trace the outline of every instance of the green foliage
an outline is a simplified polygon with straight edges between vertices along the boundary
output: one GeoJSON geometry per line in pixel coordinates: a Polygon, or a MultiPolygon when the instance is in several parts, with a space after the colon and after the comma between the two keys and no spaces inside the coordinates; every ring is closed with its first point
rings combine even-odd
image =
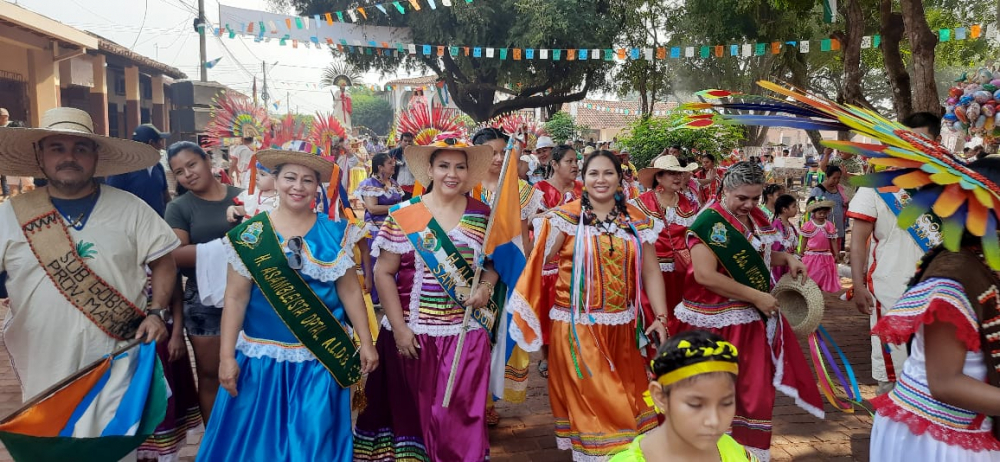
{"type": "Polygon", "coordinates": [[[549,121],[544,124],[546,130],[556,143],[563,143],[575,137],[580,131],[580,127],[577,126],[572,116],[564,112],[560,111],[553,114],[549,121]]]}
{"type": "Polygon", "coordinates": [[[388,134],[390,125],[393,121],[393,109],[391,103],[383,98],[373,94],[369,91],[357,92],[352,91],[351,94],[353,107],[352,122],[355,125],[365,126],[369,128],[379,135],[384,135],[388,134]]]}
{"type": "Polygon", "coordinates": [[[693,129],[675,128],[682,120],[687,111],[673,110],[664,117],[641,118],[632,123],[619,138],[620,144],[629,148],[632,160],[638,169],[646,166],[665,149],[675,144],[687,149],[692,149],[713,154],[718,158],[736,148],[743,137],[743,131],[738,127],[727,125],[714,125],[705,129],[693,129]]]}
{"type": "MultiPolygon", "coordinates": [[[[614,62],[601,60],[569,61],[564,56],[561,60],[513,59],[513,49],[561,49],[563,53],[569,48],[605,48],[616,42],[628,11],[619,0],[494,0],[469,3],[456,0],[453,7],[425,8],[418,12],[384,15],[372,9],[365,26],[389,26],[409,29],[412,43],[419,44],[498,47],[508,50],[507,60],[467,56],[461,47],[455,57],[448,48],[444,56],[400,54],[392,50],[375,53],[335,53],[360,71],[397,72],[402,69],[413,71],[427,69],[444,79],[457,106],[479,122],[524,108],[549,107],[583,99],[590,90],[607,87],[604,74],[614,66],[614,62]],[[510,97],[497,98],[498,94],[510,97]]],[[[353,0],[270,0],[272,4],[290,6],[298,14],[308,16],[360,6],[353,0]]]]}

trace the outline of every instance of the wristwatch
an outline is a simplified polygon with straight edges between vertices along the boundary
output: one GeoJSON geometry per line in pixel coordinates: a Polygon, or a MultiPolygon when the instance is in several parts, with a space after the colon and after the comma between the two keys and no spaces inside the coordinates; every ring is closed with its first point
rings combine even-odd
{"type": "Polygon", "coordinates": [[[162,321],[166,322],[167,316],[169,316],[169,310],[161,308],[151,308],[146,310],[147,316],[155,316],[159,317],[162,321]]]}

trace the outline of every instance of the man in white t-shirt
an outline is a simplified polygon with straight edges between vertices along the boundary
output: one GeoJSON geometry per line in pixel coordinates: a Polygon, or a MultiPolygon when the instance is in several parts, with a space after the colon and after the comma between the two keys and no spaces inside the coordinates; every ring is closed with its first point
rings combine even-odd
{"type": "Polygon", "coordinates": [[[252,137],[244,137],[242,144],[233,147],[230,151],[230,177],[234,182],[238,182],[237,186],[245,187],[249,184],[250,172],[250,162],[254,155],[254,143],[255,139],[252,137]]]}
{"type": "MultiPolygon", "coordinates": [[[[870,325],[874,326],[884,313],[893,306],[905,290],[924,252],[907,230],[897,226],[897,216],[874,188],[859,188],[850,204],[847,216],[853,219],[851,250],[850,259],[854,293],[852,299],[859,312],[870,316],[870,325]]],[[[871,336],[872,348],[872,376],[878,383],[877,395],[886,393],[892,389],[896,380],[896,371],[901,371],[907,356],[906,345],[883,345],[877,336],[871,336]]],[[[914,131],[934,140],[940,134],[940,118],[926,113],[917,113],[902,121],[914,131]]],[[[900,201],[900,208],[910,199],[906,191],[895,191],[892,199],[900,201]]],[[[928,239],[940,242],[940,237],[928,239]]]]}

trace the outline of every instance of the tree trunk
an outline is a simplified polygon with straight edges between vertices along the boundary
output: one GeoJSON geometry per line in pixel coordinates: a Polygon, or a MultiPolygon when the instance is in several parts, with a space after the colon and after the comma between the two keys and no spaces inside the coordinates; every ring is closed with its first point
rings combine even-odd
{"type": "Polygon", "coordinates": [[[892,11],[893,0],[880,0],[881,48],[888,78],[893,98],[893,103],[897,119],[901,120],[913,113],[913,107],[911,81],[902,58],[900,47],[904,31],[902,15],[892,11]]]}
{"type": "Polygon", "coordinates": [[[913,59],[913,84],[914,88],[913,109],[918,112],[929,112],[936,115],[941,116],[943,111],[938,94],[934,72],[935,50],[938,39],[930,29],[925,16],[922,0],[900,0],[901,10],[904,24],[911,47],[913,59]]]}
{"type": "Polygon", "coordinates": [[[871,105],[864,96],[861,82],[862,78],[861,65],[861,43],[865,25],[864,16],[859,0],[851,0],[847,3],[845,17],[846,31],[833,33],[833,37],[841,41],[843,48],[844,70],[844,100],[849,104],[870,108],[871,105]]]}

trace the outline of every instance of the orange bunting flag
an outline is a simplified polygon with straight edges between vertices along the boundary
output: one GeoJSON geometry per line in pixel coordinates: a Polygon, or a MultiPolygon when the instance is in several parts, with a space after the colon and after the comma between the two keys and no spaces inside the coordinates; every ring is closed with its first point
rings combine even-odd
{"type": "Polygon", "coordinates": [[[466,57],[470,56],[470,47],[466,47],[468,46],[464,47],[463,46],[464,54],[466,57]]]}
{"type": "Polygon", "coordinates": [[[576,50],[574,49],[568,49],[567,52],[567,60],[575,60],[576,58],[576,50]]]}
{"type": "Polygon", "coordinates": [[[715,56],[720,58],[724,56],[724,47],[720,45],[716,46],[715,45],[714,53],[715,51],[715,56]]]}
{"type": "Polygon", "coordinates": [[[516,60],[521,60],[521,49],[519,48],[514,48],[513,51],[513,59],[516,60]]]}
{"type": "Polygon", "coordinates": [[[445,51],[445,47],[443,46],[438,46],[437,49],[437,56],[444,56],[445,51]]]}
{"type": "Polygon", "coordinates": [[[292,19],[290,18],[286,18],[285,21],[286,25],[290,31],[292,28],[292,19]]]}
{"type": "Polygon", "coordinates": [[[360,7],[356,9],[358,10],[356,11],[360,12],[364,19],[367,20],[368,18],[365,9],[362,7],[360,7]]]}
{"type": "Polygon", "coordinates": [[[620,59],[624,60],[626,56],[626,50],[623,48],[621,48],[617,50],[617,55],[618,59],[620,59]]]}
{"type": "Polygon", "coordinates": [[[666,48],[664,47],[658,47],[656,50],[656,59],[660,59],[661,60],[666,58],[666,48]]]}
{"type": "Polygon", "coordinates": [[[781,50],[781,42],[772,42],[771,44],[771,48],[772,54],[779,54],[781,50]]]}
{"type": "Polygon", "coordinates": [[[325,16],[326,22],[330,25],[331,25],[335,22],[333,22],[332,14],[330,13],[326,13],[325,16]]]}
{"type": "Polygon", "coordinates": [[[835,39],[831,39],[831,50],[840,50],[841,46],[841,44],[839,40],[835,39]]]}
{"type": "Polygon", "coordinates": [[[419,11],[420,11],[421,8],[417,0],[409,0],[409,3],[413,6],[414,10],[419,11]]]}
{"type": "Polygon", "coordinates": [[[981,34],[981,26],[977,24],[978,25],[972,25],[970,29],[970,34],[971,38],[979,38],[981,34]]]}

